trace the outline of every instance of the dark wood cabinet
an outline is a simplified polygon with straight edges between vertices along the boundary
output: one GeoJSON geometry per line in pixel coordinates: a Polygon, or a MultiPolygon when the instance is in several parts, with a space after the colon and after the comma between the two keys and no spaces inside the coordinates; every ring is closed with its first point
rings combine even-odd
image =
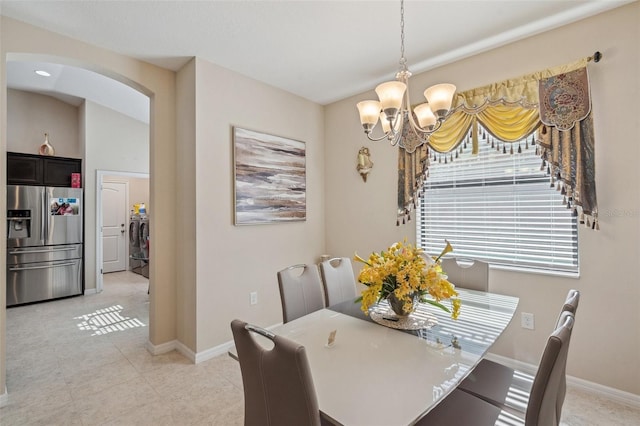
{"type": "Polygon", "coordinates": [[[81,173],[82,160],[71,158],[42,156],[38,155],[7,152],[7,184],[14,185],[37,185],[63,187],[71,187],[71,173],[81,173]]]}
{"type": "Polygon", "coordinates": [[[43,159],[44,166],[43,167],[43,183],[47,186],[54,186],[71,187],[71,173],[81,173],[81,160],[77,159],[47,157],[43,159]]]}
{"type": "Polygon", "coordinates": [[[12,153],[8,152],[7,155],[7,184],[20,185],[41,185],[43,180],[43,163],[40,158],[36,156],[12,153]]]}

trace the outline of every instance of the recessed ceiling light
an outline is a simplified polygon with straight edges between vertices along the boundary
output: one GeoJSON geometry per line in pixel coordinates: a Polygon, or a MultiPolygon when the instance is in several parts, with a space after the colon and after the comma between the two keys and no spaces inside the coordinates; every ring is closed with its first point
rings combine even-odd
{"type": "Polygon", "coordinates": [[[42,70],[36,70],[35,73],[41,76],[48,77],[52,76],[51,75],[49,72],[42,70]]]}

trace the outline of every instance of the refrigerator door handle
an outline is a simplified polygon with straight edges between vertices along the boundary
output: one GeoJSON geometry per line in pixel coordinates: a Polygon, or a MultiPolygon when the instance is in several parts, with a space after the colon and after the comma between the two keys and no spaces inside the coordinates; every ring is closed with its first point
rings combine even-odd
{"type": "Polygon", "coordinates": [[[8,254],[13,255],[21,254],[40,253],[49,253],[53,252],[70,251],[75,250],[78,248],[76,247],[65,247],[61,248],[38,249],[35,250],[33,249],[18,249],[10,251],[8,254]]]}
{"type": "Polygon", "coordinates": [[[46,188],[42,192],[42,201],[43,211],[41,212],[42,216],[41,223],[41,234],[40,232],[41,240],[41,244],[45,244],[44,243],[47,237],[46,236],[46,219],[47,221],[50,214],[50,208],[47,203],[47,193],[46,188]]]}
{"type": "Polygon", "coordinates": [[[26,267],[9,267],[9,271],[21,271],[28,270],[45,269],[49,269],[57,267],[70,266],[76,265],[75,264],[75,262],[70,262],[66,263],[59,263],[51,265],[32,266],[26,267]]]}

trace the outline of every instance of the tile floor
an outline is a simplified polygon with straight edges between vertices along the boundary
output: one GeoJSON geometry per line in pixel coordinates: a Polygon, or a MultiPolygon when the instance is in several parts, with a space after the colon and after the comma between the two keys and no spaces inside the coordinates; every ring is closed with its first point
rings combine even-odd
{"type": "Polygon", "coordinates": [[[0,410],[0,425],[241,425],[243,421],[243,396],[240,372],[237,362],[226,355],[195,365],[176,351],[154,357],[144,348],[148,337],[148,310],[147,279],[132,272],[105,274],[103,293],[7,309],[7,372],[8,404],[0,410]]]}
{"type": "MultiPolygon", "coordinates": [[[[101,294],[91,295],[7,309],[7,383],[9,398],[7,405],[0,409],[0,425],[243,425],[243,396],[239,365],[225,355],[194,365],[176,351],[154,357],[145,350],[148,333],[148,307],[147,280],[139,275],[123,272],[105,275],[104,290],[101,294]]],[[[640,409],[633,409],[570,387],[564,405],[562,426],[623,426],[640,424],[640,409]]]]}

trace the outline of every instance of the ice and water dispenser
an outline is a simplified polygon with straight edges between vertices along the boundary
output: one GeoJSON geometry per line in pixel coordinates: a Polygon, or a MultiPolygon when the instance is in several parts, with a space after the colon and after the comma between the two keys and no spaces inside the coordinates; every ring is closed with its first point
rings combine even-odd
{"type": "Polygon", "coordinates": [[[31,238],[31,210],[28,209],[24,210],[7,210],[7,238],[12,239],[31,238]]]}

